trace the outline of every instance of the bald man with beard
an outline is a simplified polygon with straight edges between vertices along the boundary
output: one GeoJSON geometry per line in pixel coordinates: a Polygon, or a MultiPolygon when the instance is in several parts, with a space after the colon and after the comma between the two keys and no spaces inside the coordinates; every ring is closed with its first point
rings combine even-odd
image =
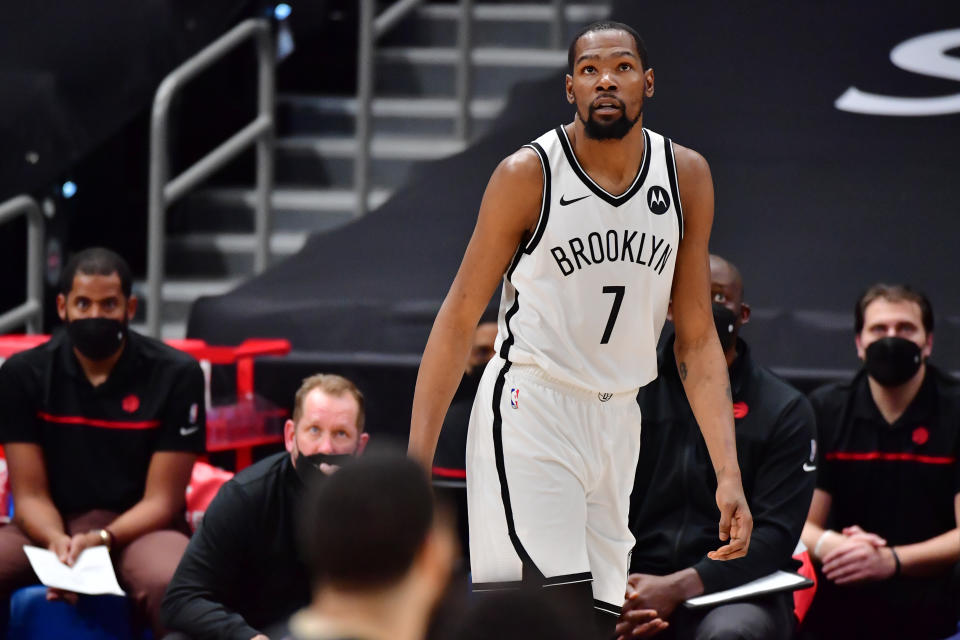
{"type": "Polygon", "coordinates": [[[711,254],[711,294],[715,322],[730,374],[736,432],[736,444],[744,489],[755,522],[749,553],[745,557],[721,563],[706,556],[716,545],[715,479],[709,485],[702,480],[713,476],[706,447],[688,403],[672,354],[673,337],[660,349],[660,378],[641,390],[638,399],[644,419],[639,462],[631,504],[631,528],[637,540],[632,559],[626,600],[618,629],[618,636],[705,639],[734,637],[752,640],[790,639],[796,625],[790,591],[693,611],[680,605],[688,598],[736,587],[781,569],[794,570],[798,564],[792,558],[814,490],[815,471],[811,454],[815,431],[814,413],[806,397],[754,361],[747,343],[738,335],[750,317],[750,306],[744,302],[742,277],[734,264],[711,254]]]}

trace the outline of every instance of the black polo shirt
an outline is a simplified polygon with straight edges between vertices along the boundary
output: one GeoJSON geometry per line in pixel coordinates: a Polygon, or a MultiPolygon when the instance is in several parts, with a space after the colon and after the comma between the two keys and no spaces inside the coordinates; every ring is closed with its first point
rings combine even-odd
{"type": "Polygon", "coordinates": [[[197,360],[154,339],[130,332],[122,353],[107,380],[96,388],[89,382],[77,360],[67,333],[61,329],[45,344],[10,357],[0,368],[0,443],[34,442],[43,448],[51,499],[61,514],[73,514],[99,508],[123,513],[143,497],[150,458],[155,451],[204,452],[205,440],[204,379],[197,360]]]}
{"type": "Polygon", "coordinates": [[[266,458],[239,473],[222,487],[208,508],[197,531],[193,536],[168,586],[162,608],[165,626],[194,638],[220,638],[224,640],[247,640],[275,625],[284,623],[291,614],[310,602],[311,590],[307,569],[299,554],[297,540],[303,485],[286,450],[266,458]]]}
{"type": "Polygon", "coordinates": [[[729,370],[733,400],[737,454],[744,491],[755,522],[748,555],[731,561],[713,561],[705,555],[720,546],[717,530],[720,514],[716,501],[716,478],[703,436],[692,412],[676,367],[672,337],[659,352],[660,376],[641,390],[638,398],[642,415],[641,446],[631,502],[630,527],[637,541],[631,560],[631,571],[663,576],[692,566],[700,575],[707,593],[738,586],[781,569],[796,569],[792,555],[807,515],[814,488],[816,472],[811,457],[816,430],[812,408],[804,395],[754,361],[746,342],[738,339],[738,356],[729,370]]]}
{"type": "Polygon", "coordinates": [[[900,418],[891,425],[882,416],[872,397],[866,372],[862,370],[851,382],[824,386],[810,394],[817,415],[820,435],[818,488],[832,495],[829,527],[837,530],[856,524],[887,539],[890,545],[910,544],[928,539],[955,528],[954,497],[960,490],[960,382],[928,364],[925,377],[917,395],[900,418]]]}
{"type": "MultiPolygon", "coordinates": [[[[820,430],[818,487],[832,496],[828,527],[837,530],[855,524],[886,539],[890,545],[905,545],[929,539],[956,528],[953,497],[960,491],[960,382],[928,364],[925,377],[916,397],[899,419],[889,425],[874,402],[865,370],[860,372],[848,383],[826,385],[810,394],[820,430]]],[[[834,637],[868,637],[878,639],[939,639],[955,631],[958,614],[956,602],[956,568],[931,577],[906,577],[852,586],[838,586],[821,577],[818,593],[805,621],[805,628],[834,637]]]]}

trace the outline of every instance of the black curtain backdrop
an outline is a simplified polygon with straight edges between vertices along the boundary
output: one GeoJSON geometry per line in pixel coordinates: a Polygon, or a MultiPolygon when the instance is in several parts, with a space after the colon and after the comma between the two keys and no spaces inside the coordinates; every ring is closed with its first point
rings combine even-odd
{"type": "MultiPolygon", "coordinates": [[[[907,72],[890,63],[890,49],[909,38],[960,27],[960,4],[927,0],[909,3],[840,1],[792,3],[624,2],[615,4],[614,16],[637,27],[644,36],[656,74],[656,95],[645,110],[644,125],[704,154],[713,168],[717,208],[711,249],[740,265],[755,314],[744,332],[762,361],[785,371],[802,368],[816,374],[855,367],[851,308],[865,286],[879,280],[912,283],[930,293],[938,320],[934,360],[951,369],[960,367],[960,299],[955,264],[958,221],[960,114],[895,118],[838,111],[833,102],[850,87],[891,96],[941,96],[960,93],[960,82],[907,72]]],[[[541,81],[517,86],[491,134],[460,155],[426,166],[379,211],[338,231],[313,237],[302,251],[225,296],[199,300],[191,314],[188,335],[220,343],[235,343],[249,336],[286,336],[298,350],[420,354],[436,311],[454,275],[467,242],[486,181],[499,160],[545,130],[573,116],[563,97],[563,68],[541,81]]]]}

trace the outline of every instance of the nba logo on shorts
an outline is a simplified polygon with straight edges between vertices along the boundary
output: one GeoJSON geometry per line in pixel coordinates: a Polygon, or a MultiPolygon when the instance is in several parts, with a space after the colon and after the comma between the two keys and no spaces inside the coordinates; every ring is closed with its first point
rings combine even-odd
{"type": "Polygon", "coordinates": [[[510,400],[512,408],[517,409],[519,408],[519,388],[511,388],[510,400]]]}

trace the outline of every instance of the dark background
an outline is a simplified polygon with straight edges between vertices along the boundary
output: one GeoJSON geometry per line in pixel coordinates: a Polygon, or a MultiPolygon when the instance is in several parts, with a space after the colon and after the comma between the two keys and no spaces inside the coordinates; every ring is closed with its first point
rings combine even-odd
{"type": "MultiPolygon", "coordinates": [[[[960,2],[787,2],[616,1],[613,16],[635,26],[644,35],[656,75],[656,96],[647,105],[643,124],[705,154],[713,170],[717,206],[711,249],[740,265],[755,315],[744,331],[758,359],[805,387],[855,369],[851,310],[860,291],[876,280],[911,283],[930,293],[938,321],[933,361],[952,371],[960,368],[960,297],[955,283],[960,187],[960,116],[884,117],[841,112],[833,103],[849,87],[892,96],[942,96],[960,92],[959,82],[902,71],[889,61],[890,49],[909,38],[960,26],[960,2]]],[[[310,240],[305,249],[225,296],[200,300],[190,317],[189,335],[232,345],[250,336],[289,336],[297,353],[287,361],[267,359],[258,378],[265,394],[286,405],[301,376],[326,367],[360,378],[373,401],[371,424],[405,425],[418,356],[467,243],[486,180],[500,159],[573,114],[563,97],[563,68],[538,81],[516,86],[492,133],[460,155],[423,166],[389,202],[363,220],[310,240]]],[[[0,37],[0,201],[20,191],[51,199],[57,210],[47,229],[64,253],[95,242],[119,249],[142,275],[145,251],[147,114],[156,85],[171,68],[243,18],[270,10],[267,3],[238,0],[71,3],[66,0],[41,0],[4,6],[0,37]],[[65,179],[75,179],[81,190],[68,202],[55,194],[65,179]],[[40,156],[36,164],[25,161],[29,150],[40,156]]],[[[297,52],[278,69],[279,90],[353,93],[356,6],[349,0],[293,3],[297,52]],[[333,27],[322,19],[330,5],[338,5],[343,21],[333,27]]],[[[199,82],[176,106],[185,117],[174,149],[175,169],[213,147],[252,113],[251,51],[241,50],[216,74],[199,82]]],[[[23,224],[0,226],[0,310],[13,306],[24,296],[23,224]]],[[[248,178],[250,163],[244,159],[215,179],[227,182],[248,178]]],[[[960,62],[960,47],[948,52],[960,62]]]]}
{"type": "MultiPolygon", "coordinates": [[[[909,282],[929,292],[939,321],[934,359],[956,369],[960,353],[960,301],[954,268],[957,236],[960,115],[929,117],[883,117],[840,112],[833,103],[850,85],[875,93],[906,96],[936,96],[960,92],[960,83],[901,71],[888,60],[891,48],[909,38],[960,25],[960,4],[929,3],[847,2],[765,3],[617,2],[614,16],[637,27],[644,36],[656,74],[656,95],[646,110],[643,124],[705,154],[713,169],[717,207],[711,249],[740,265],[755,314],[745,332],[761,360],[796,379],[821,378],[856,368],[852,329],[852,305],[872,281],[909,282]]],[[[563,69],[541,82],[517,86],[492,133],[462,154],[425,167],[381,209],[365,219],[310,241],[305,250],[226,296],[199,301],[188,328],[191,336],[231,342],[251,333],[289,336],[300,350],[419,354],[469,237],[486,180],[499,159],[572,114],[563,97],[563,69]]]]}

